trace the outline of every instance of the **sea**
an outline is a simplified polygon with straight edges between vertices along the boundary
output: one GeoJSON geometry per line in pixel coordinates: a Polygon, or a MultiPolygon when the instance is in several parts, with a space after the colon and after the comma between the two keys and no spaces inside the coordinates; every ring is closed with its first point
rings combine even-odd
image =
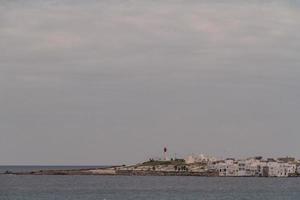
{"type": "MultiPolygon", "coordinates": [[[[156,176],[62,176],[33,176],[27,175],[23,176],[9,175],[0,175],[0,200],[203,200],[300,200],[300,178],[246,178],[238,177],[234,178],[226,177],[184,177],[174,176],[170,177],[156,176]]],[[[46,169],[72,169],[97,167],[95,166],[5,166],[1,166],[0,170],[5,171],[7,170],[16,172],[46,169]]]]}

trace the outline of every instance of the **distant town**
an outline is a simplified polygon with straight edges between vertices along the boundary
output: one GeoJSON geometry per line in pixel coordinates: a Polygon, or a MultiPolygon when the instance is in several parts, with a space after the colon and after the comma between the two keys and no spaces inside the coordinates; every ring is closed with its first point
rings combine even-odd
{"type": "Polygon", "coordinates": [[[265,177],[294,177],[300,175],[300,161],[292,157],[273,158],[269,158],[265,159],[261,156],[257,156],[244,159],[228,158],[224,160],[218,160],[212,157],[205,156],[201,154],[202,155],[196,156],[190,156],[184,161],[189,167],[191,171],[198,170],[196,166],[199,165],[199,166],[203,165],[205,170],[215,170],[219,176],[242,176],[265,177]]]}
{"type": "Polygon", "coordinates": [[[183,159],[175,158],[169,158],[167,151],[167,148],[164,148],[162,158],[158,159],[150,159],[146,162],[132,166],[125,166],[120,168],[120,170],[137,171],[145,171],[168,172],[177,172],[189,175],[223,176],[234,177],[295,177],[300,176],[300,160],[296,160],[295,158],[291,157],[269,158],[265,159],[261,156],[256,156],[243,159],[232,158],[220,159],[214,158],[216,157],[201,154],[197,155],[190,155],[183,159]]]}
{"type": "Polygon", "coordinates": [[[164,148],[162,152],[162,156],[156,159],[152,158],[144,162],[129,166],[123,165],[89,169],[78,169],[56,170],[43,170],[28,172],[17,173],[7,172],[3,174],[28,175],[114,175],[137,176],[198,176],[221,177],[300,177],[300,161],[292,157],[270,158],[264,159],[261,155],[243,159],[232,158],[220,159],[214,158],[216,157],[201,154],[197,155],[190,155],[185,158],[168,157],[168,153],[167,148],[164,148]]]}

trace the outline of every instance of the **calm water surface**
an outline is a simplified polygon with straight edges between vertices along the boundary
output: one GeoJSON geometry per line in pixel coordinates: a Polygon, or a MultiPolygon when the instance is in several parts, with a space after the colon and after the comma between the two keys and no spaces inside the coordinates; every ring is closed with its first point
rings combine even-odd
{"type": "Polygon", "coordinates": [[[32,165],[22,166],[18,165],[12,166],[7,165],[5,166],[0,166],[0,173],[3,173],[7,171],[14,172],[28,172],[42,170],[52,170],[57,169],[55,170],[72,169],[81,169],[86,168],[84,169],[93,168],[97,168],[106,167],[104,166],[30,166],[32,165]]]}
{"type": "Polygon", "coordinates": [[[0,175],[0,200],[105,200],[154,200],[158,199],[167,200],[196,200],[200,199],[215,200],[233,200],[237,199],[246,200],[255,200],[259,199],[268,200],[296,200],[300,199],[300,178],[227,178],[187,177],[140,177],[118,176],[26,176],[0,175]]]}

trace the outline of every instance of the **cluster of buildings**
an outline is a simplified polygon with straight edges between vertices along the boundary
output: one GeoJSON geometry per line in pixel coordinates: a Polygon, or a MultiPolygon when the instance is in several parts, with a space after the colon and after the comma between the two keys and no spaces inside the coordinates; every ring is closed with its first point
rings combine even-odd
{"type": "Polygon", "coordinates": [[[214,157],[210,156],[206,156],[203,154],[199,154],[201,155],[190,155],[186,157],[188,158],[185,158],[185,160],[186,164],[201,163],[210,163],[215,162],[218,160],[214,157]]]}
{"type": "Polygon", "coordinates": [[[224,160],[218,160],[212,157],[201,155],[199,156],[188,156],[185,160],[187,164],[192,166],[205,164],[207,170],[213,170],[217,172],[219,176],[229,176],[233,177],[236,176],[240,176],[247,177],[245,176],[268,177],[283,177],[298,176],[300,173],[300,161],[296,160],[295,158],[287,157],[275,159],[271,158],[265,160],[261,157],[255,157],[244,159],[240,159],[228,158],[224,160]]]}
{"type": "Polygon", "coordinates": [[[252,157],[245,159],[238,159],[232,158],[222,159],[218,159],[214,157],[201,154],[199,155],[189,155],[184,159],[180,159],[176,157],[171,158],[168,154],[166,146],[163,150],[163,157],[158,159],[151,158],[147,161],[139,164],[128,166],[121,166],[117,168],[117,172],[123,172],[135,174],[140,173],[140,174],[161,175],[176,175],[205,176],[238,177],[293,177],[300,176],[300,161],[292,157],[272,158],[265,159],[260,156],[252,157]]]}

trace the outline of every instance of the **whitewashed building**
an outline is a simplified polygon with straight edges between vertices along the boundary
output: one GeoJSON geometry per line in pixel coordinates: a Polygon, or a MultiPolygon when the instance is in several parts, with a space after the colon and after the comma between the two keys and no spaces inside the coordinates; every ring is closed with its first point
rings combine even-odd
{"type": "Polygon", "coordinates": [[[246,162],[244,160],[240,160],[239,162],[238,160],[238,176],[247,176],[246,173],[246,162]]]}
{"type": "Polygon", "coordinates": [[[284,174],[284,176],[290,176],[291,174],[295,174],[297,170],[297,168],[296,164],[290,163],[282,163],[281,166],[281,174],[284,174]]]}
{"type": "Polygon", "coordinates": [[[216,169],[218,172],[220,177],[221,176],[238,176],[238,165],[236,161],[232,159],[226,159],[226,160],[222,162],[218,162],[216,165],[216,169]]]}
{"type": "Polygon", "coordinates": [[[278,176],[279,166],[277,162],[267,162],[268,172],[268,176],[273,177],[274,177],[278,176]]]}
{"type": "Polygon", "coordinates": [[[268,176],[273,177],[287,177],[291,175],[291,174],[295,174],[297,169],[296,166],[296,164],[287,163],[277,162],[269,162],[267,163],[268,169],[268,176]]]}
{"type": "Polygon", "coordinates": [[[219,176],[226,176],[227,166],[225,162],[220,162],[216,164],[215,167],[219,174],[219,176]]]}
{"type": "Polygon", "coordinates": [[[186,157],[185,160],[186,165],[187,164],[191,164],[195,163],[195,159],[194,156],[190,155],[186,157]]]}
{"type": "Polygon", "coordinates": [[[246,167],[245,165],[246,171],[246,176],[261,176],[261,166],[262,164],[260,160],[253,158],[249,159],[247,159],[246,162],[246,167]]]}
{"type": "Polygon", "coordinates": [[[228,159],[221,162],[216,163],[215,169],[219,172],[219,176],[259,176],[282,177],[287,177],[291,175],[296,173],[297,169],[296,164],[280,162],[276,161],[264,161],[253,158],[245,160],[240,160],[236,161],[232,159],[228,159]]]}
{"type": "Polygon", "coordinates": [[[225,161],[227,169],[226,172],[226,176],[238,176],[238,168],[239,170],[238,164],[235,160],[231,159],[228,159],[225,161]]]}
{"type": "Polygon", "coordinates": [[[204,168],[207,170],[214,170],[221,176],[245,176],[268,177],[283,177],[294,176],[298,172],[300,175],[300,168],[299,161],[294,160],[290,161],[290,158],[280,159],[275,159],[271,158],[263,161],[262,157],[256,157],[240,160],[235,160],[234,158],[230,158],[225,160],[214,161],[214,160],[204,156],[200,155],[201,156],[191,156],[187,157],[186,162],[189,163],[195,163],[197,166],[199,163],[204,164],[208,167],[204,168]]]}
{"type": "Polygon", "coordinates": [[[190,155],[185,158],[185,162],[188,164],[199,163],[201,163],[206,162],[204,163],[213,162],[217,160],[217,159],[211,156],[206,156],[203,154],[199,154],[201,155],[190,155]]]}

